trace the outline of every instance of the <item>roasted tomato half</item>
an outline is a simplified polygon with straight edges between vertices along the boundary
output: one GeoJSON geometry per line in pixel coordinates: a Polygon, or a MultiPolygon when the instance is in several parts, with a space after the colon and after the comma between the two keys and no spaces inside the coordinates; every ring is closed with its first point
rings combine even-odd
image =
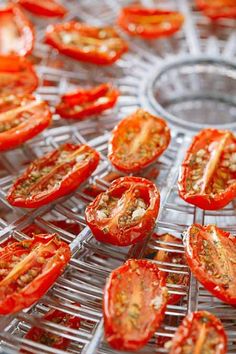
{"type": "Polygon", "coordinates": [[[12,149],[20,145],[37,135],[50,125],[52,117],[48,104],[46,102],[38,101],[32,96],[27,95],[25,96],[17,96],[11,95],[0,98],[0,151],[12,149]]]}
{"type": "Polygon", "coordinates": [[[219,319],[212,314],[206,311],[200,311],[198,312],[194,312],[190,314],[185,317],[182,323],[177,330],[172,341],[172,347],[169,354],[183,354],[187,353],[206,354],[227,354],[227,337],[224,329],[222,324],[219,319]]]}
{"type": "Polygon", "coordinates": [[[61,53],[82,61],[94,63],[94,64],[107,65],[112,64],[120,58],[127,50],[127,44],[117,33],[112,27],[93,27],[83,23],[75,22],[70,22],[62,24],[57,24],[49,27],[46,33],[46,42],[57,49],[61,53]]]}
{"type": "Polygon", "coordinates": [[[157,265],[161,268],[166,267],[171,270],[167,273],[166,281],[167,285],[172,285],[171,290],[173,290],[173,293],[169,293],[169,297],[168,304],[175,304],[184,296],[178,293],[183,287],[187,286],[189,278],[187,274],[184,273],[183,268],[177,267],[175,266],[186,265],[186,262],[183,248],[182,241],[176,237],[170,234],[166,233],[161,235],[153,234],[152,239],[158,242],[158,247],[155,243],[155,248],[148,248],[145,254],[146,258],[152,259],[158,261],[157,265]],[[170,265],[173,264],[173,266],[170,265]]]}
{"type": "Polygon", "coordinates": [[[131,35],[135,36],[139,36],[145,39],[153,39],[172,35],[176,32],[181,28],[184,21],[184,16],[180,13],[166,10],[145,8],[132,6],[123,8],[120,13],[118,19],[118,23],[120,26],[122,28],[131,35]]]}
{"type": "Polygon", "coordinates": [[[196,0],[196,3],[199,9],[203,11],[204,14],[213,20],[216,20],[222,18],[231,18],[235,19],[236,17],[236,1],[234,0],[196,0]]]}
{"type": "Polygon", "coordinates": [[[236,285],[235,281],[236,273],[236,265],[235,261],[236,257],[236,238],[228,232],[226,232],[218,228],[214,225],[200,226],[202,225],[193,224],[186,232],[184,239],[186,258],[191,270],[197,279],[202,283],[204,287],[214,295],[223,301],[236,306],[236,285]]]}
{"type": "Polygon", "coordinates": [[[53,17],[63,17],[67,12],[66,8],[54,0],[18,0],[19,4],[27,10],[38,16],[53,17]]]}
{"type": "Polygon", "coordinates": [[[1,39],[0,44],[0,54],[2,55],[13,54],[23,56],[30,54],[33,48],[34,40],[34,33],[32,25],[25,15],[17,5],[12,5],[0,9],[0,35],[1,39]]]}
{"type": "Polygon", "coordinates": [[[93,149],[86,145],[80,145],[64,144],[57,149],[34,161],[19,178],[15,181],[8,194],[7,198],[10,204],[20,207],[31,208],[39,207],[72,192],[91,175],[96,168],[99,162],[99,154],[93,149]]]}
{"type": "Polygon", "coordinates": [[[114,349],[123,350],[137,350],[143,347],[153,335],[155,331],[160,325],[164,317],[168,296],[166,287],[165,276],[159,270],[157,266],[149,261],[145,260],[140,260],[130,259],[125,264],[113,271],[108,279],[104,292],[103,308],[104,318],[105,335],[108,342],[114,349]]]}
{"type": "Polygon", "coordinates": [[[127,173],[139,171],[141,169],[147,166],[156,160],[166,149],[170,141],[170,131],[166,123],[163,119],[156,117],[141,109],[123,119],[113,130],[111,139],[109,143],[109,154],[108,156],[112,164],[119,170],[127,173]]]}
{"type": "Polygon", "coordinates": [[[160,197],[158,189],[152,182],[140,177],[121,177],[112,182],[108,191],[100,194],[95,199],[86,209],[85,214],[86,221],[92,232],[95,238],[99,241],[121,246],[127,246],[135,243],[150,235],[154,227],[156,218],[158,214],[160,202],[160,197]]]}
{"type": "Polygon", "coordinates": [[[114,88],[109,84],[102,84],[98,86],[90,89],[86,89],[80,88],[75,91],[66,94],[62,96],[61,101],[56,108],[56,112],[64,118],[79,119],[84,119],[92,115],[98,114],[108,109],[112,108],[115,104],[118,98],[119,94],[118,90],[114,88]]]}
{"type": "Polygon", "coordinates": [[[24,58],[11,55],[9,56],[0,56],[0,97],[10,95],[16,95],[20,94],[21,95],[31,93],[37,88],[38,84],[38,79],[34,70],[30,62],[24,58]]]}
{"type": "Polygon", "coordinates": [[[60,240],[56,234],[46,235],[37,235],[32,239],[19,242],[15,242],[6,246],[0,253],[0,314],[5,315],[14,313],[30,306],[42,297],[48,290],[59,276],[70,259],[70,249],[68,245],[60,240]]]}
{"type": "Polygon", "coordinates": [[[182,169],[178,183],[180,196],[187,202],[195,205],[203,209],[210,210],[214,210],[222,208],[235,198],[236,194],[236,138],[232,132],[213,129],[204,129],[195,136],[192,143],[187,152],[182,165],[182,169]]]}
{"type": "MultiPolygon", "coordinates": [[[[43,344],[56,349],[66,350],[70,344],[70,339],[64,337],[42,329],[37,327],[32,327],[29,331],[24,338],[31,340],[35,342],[43,344]]],[[[64,327],[74,329],[79,329],[80,325],[80,318],[76,316],[63,312],[59,310],[50,310],[47,314],[43,316],[43,320],[49,321],[57,324],[64,327]]],[[[30,353],[29,351],[25,350],[21,350],[21,353],[30,353]]]]}

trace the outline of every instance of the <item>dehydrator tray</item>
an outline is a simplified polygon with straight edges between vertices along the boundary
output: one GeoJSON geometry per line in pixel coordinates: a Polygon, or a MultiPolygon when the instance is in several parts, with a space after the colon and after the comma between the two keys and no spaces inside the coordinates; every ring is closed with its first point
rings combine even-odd
{"type": "MultiPolygon", "coordinates": [[[[114,65],[106,67],[80,63],[61,55],[43,43],[44,32],[49,20],[32,18],[38,32],[33,57],[41,83],[36,93],[53,106],[57,103],[61,94],[79,85],[89,85],[109,81],[120,89],[120,98],[115,108],[100,117],[77,123],[61,119],[55,113],[52,127],[17,149],[0,154],[0,241],[4,241],[11,235],[19,240],[27,237],[21,230],[33,223],[50,232],[56,232],[71,245],[72,258],[64,273],[44,297],[33,306],[14,315],[0,318],[0,353],[15,353],[23,349],[33,353],[65,353],[64,351],[33,342],[23,337],[30,327],[35,325],[71,340],[67,353],[98,354],[117,353],[108,346],[103,337],[103,322],[101,305],[104,283],[111,270],[122,264],[129,257],[145,257],[145,249],[158,250],[161,246],[168,250],[183,253],[183,247],[172,244],[161,244],[153,239],[130,248],[119,248],[96,242],[84,221],[84,208],[93,199],[82,191],[89,183],[105,190],[109,185],[108,179],[114,171],[107,159],[107,144],[111,130],[119,120],[140,107],[165,117],[171,126],[172,140],[169,148],[157,162],[141,174],[155,181],[161,192],[161,207],[155,231],[159,234],[168,232],[180,238],[183,231],[193,223],[214,223],[228,231],[236,233],[236,223],[234,202],[219,211],[203,211],[186,203],[179,198],[177,191],[177,180],[180,165],[192,135],[202,127],[211,126],[230,129],[236,129],[236,27],[233,20],[222,20],[217,23],[212,23],[198,11],[192,1],[184,0],[160,1],[142,0],[144,6],[159,6],[179,10],[187,17],[183,29],[172,37],[148,42],[121,34],[129,42],[129,51],[114,65]],[[73,194],[38,209],[29,210],[11,207],[6,200],[6,194],[14,179],[29,162],[57,147],[64,142],[87,143],[101,153],[101,163],[90,179],[73,194]],[[50,309],[61,309],[66,313],[78,315],[81,319],[80,330],[70,329],[39,318],[50,309]],[[73,234],[54,225],[51,220],[66,220],[74,221],[80,228],[80,233],[73,234]],[[73,303],[80,303],[79,310],[73,303]]],[[[159,267],[165,271],[189,275],[189,286],[169,286],[170,293],[183,294],[182,300],[177,305],[168,305],[164,322],[147,346],[138,353],[168,353],[167,349],[157,345],[157,339],[171,339],[178,325],[187,313],[196,310],[208,310],[221,318],[228,335],[228,353],[236,353],[236,309],[225,304],[211,295],[194,279],[187,266],[178,264],[171,268],[168,263],[159,263],[159,267]]],[[[113,24],[120,7],[132,2],[117,0],[69,0],[64,2],[69,11],[65,20],[77,19],[95,25],[113,24]]]]}

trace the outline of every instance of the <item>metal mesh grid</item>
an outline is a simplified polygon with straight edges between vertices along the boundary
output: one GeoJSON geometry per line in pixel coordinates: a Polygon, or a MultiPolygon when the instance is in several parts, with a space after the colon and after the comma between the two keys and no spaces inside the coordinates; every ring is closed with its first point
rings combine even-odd
{"type": "MultiPolygon", "coordinates": [[[[22,230],[33,222],[50,232],[56,232],[70,244],[73,256],[65,272],[45,296],[34,306],[13,316],[7,316],[0,319],[0,335],[1,343],[0,352],[15,352],[23,348],[33,353],[65,353],[23,338],[30,327],[36,325],[52,333],[58,334],[72,340],[67,352],[76,353],[115,353],[103,339],[103,326],[101,306],[103,287],[110,271],[120,265],[130,256],[142,257],[147,247],[155,251],[164,247],[152,237],[147,245],[142,243],[130,248],[118,248],[97,242],[92,236],[84,221],[84,208],[91,199],[83,190],[89,183],[105,190],[109,185],[108,178],[113,171],[107,159],[107,143],[111,130],[120,119],[140,106],[155,112],[155,108],[151,105],[148,79],[169,61],[208,56],[229,62],[235,59],[236,47],[234,21],[222,21],[217,25],[213,25],[196,10],[191,0],[162,1],[142,0],[143,5],[150,6],[158,5],[174,9],[178,9],[188,16],[183,30],[170,39],[163,39],[147,43],[138,39],[129,40],[128,36],[121,34],[129,41],[130,51],[111,67],[100,67],[75,62],[58,54],[43,43],[44,30],[49,21],[32,19],[36,23],[38,40],[33,55],[41,82],[36,94],[48,101],[52,106],[57,103],[61,94],[78,85],[89,85],[107,81],[113,82],[119,89],[121,94],[116,108],[104,114],[99,118],[77,123],[62,120],[55,113],[52,127],[20,148],[0,155],[0,241],[6,240],[11,234],[18,240],[26,237],[22,230]],[[13,180],[25,167],[29,162],[67,141],[88,144],[100,152],[102,160],[98,168],[88,182],[71,195],[36,210],[28,210],[13,208],[6,202],[5,195],[13,180]],[[81,326],[79,330],[70,329],[38,318],[52,308],[76,315],[81,318],[81,326]],[[52,220],[64,220],[68,219],[78,224],[80,232],[75,235],[52,224],[52,220]]],[[[178,171],[185,150],[189,143],[191,132],[186,133],[186,126],[180,121],[171,122],[176,124],[172,131],[172,142],[168,150],[157,163],[148,168],[142,175],[152,179],[156,182],[161,192],[161,207],[155,232],[159,234],[168,232],[179,237],[186,227],[194,222],[203,223],[216,223],[221,227],[232,232],[236,232],[235,213],[233,204],[218,212],[204,212],[185,203],[178,197],[176,186],[178,171]]],[[[167,353],[166,349],[156,344],[157,338],[171,338],[180,322],[187,312],[199,309],[207,309],[219,316],[225,325],[229,338],[229,353],[236,353],[236,325],[234,321],[236,310],[213,297],[198,284],[189,272],[187,266],[176,264],[174,271],[189,274],[189,286],[170,287],[169,291],[185,295],[177,305],[168,305],[165,320],[151,341],[140,353],[167,353]]],[[[95,25],[110,24],[114,22],[119,8],[130,1],[100,0],[72,0],[65,2],[70,11],[66,19],[79,19],[95,25]]],[[[173,78],[173,90],[182,90],[181,83],[173,78]]],[[[178,253],[184,252],[181,246],[166,244],[164,249],[169,250],[168,246],[174,247],[178,253]]],[[[170,271],[168,263],[158,264],[163,270],[170,271]]],[[[234,117],[235,106],[231,110],[234,117]]]]}

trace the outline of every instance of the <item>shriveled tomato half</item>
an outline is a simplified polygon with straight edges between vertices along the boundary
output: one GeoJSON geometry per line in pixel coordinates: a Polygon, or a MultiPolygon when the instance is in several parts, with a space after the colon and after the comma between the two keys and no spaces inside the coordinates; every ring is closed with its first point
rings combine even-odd
{"type": "Polygon", "coordinates": [[[13,55],[7,56],[0,56],[0,97],[10,95],[16,95],[20,94],[21,95],[31,93],[37,88],[38,84],[38,79],[34,70],[30,62],[26,59],[22,57],[18,57],[13,55]]]}
{"type": "Polygon", "coordinates": [[[114,128],[111,139],[109,143],[109,154],[108,156],[112,164],[119,170],[127,173],[139,171],[141,169],[147,166],[156,160],[166,149],[170,141],[170,131],[166,122],[162,118],[156,117],[147,112],[142,109],[138,109],[136,112],[125,118],[114,128]]]}
{"type": "Polygon", "coordinates": [[[146,8],[142,7],[132,6],[123,8],[120,13],[118,19],[118,23],[122,29],[123,29],[131,35],[135,36],[139,36],[145,39],[153,39],[172,35],[176,32],[181,28],[184,21],[184,17],[181,13],[167,10],[146,8]]]}
{"type": "Polygon", "coordinates": [[[27,10],[38,16],[53,17],[63,17],[67,12],[66,8],[59,3],[58,1],[54,0],[18,0],[19,4],[27,10]]]}
{"type": "Polygon", "coordinates": [[[123,265],[113,271],[108,279],[104,292],[103,306],[104,318],[105,336],[108,342],[114,349],[123,350],[137,350],[143,347],[152,336],[163,320],[168,298],[165,277],[159,270],[157,266],[149,261],[145,260],[140,260],[130,259],[123,265]]]}
{"type": "Polygon", "coordinates": [[[93,27],[83,23],[73,21],[62,24],[58,24],[51,26],[47,29],[45,41],[63,54],[67,55],[81,61],[90,62],[95,64],[106,65],[112,64],[120,58],[127,50],[127,44],[117,33],[112,27],[93,27]]]}
{"type": "Polygon", "coordinates": [[[224,329],[222,324],[220,320],[212,314],[206,311],[200,311],[198,312],[194,312],[186,316],[177,330],[172,341],[172,347],[169,354],[201,353],[214,354],[227,354],[227,337],[224,329]]]}
{"type": "Polygon", "coordinates": [[[210,292],[221,300],[232,305],[236,305],[236,285],[235,281],[236,271],[236,265],[235,261],[236,257],[236,238],[228,232],[226,232],[213,225],[202,226],[194,223],[187,231],[184,238],[186,259],[191,270],[195,276],[203,285],[210,292]]]}
{"type": "Polygon", "coordinates": [[[187,152],[184,160],[182,164],[182,170],[178,182],[180,196],[187,202],[195,205],[203,209],[210,210],[214,210],[222,208],[235,198],[236,194],[236,138],[232,132],[213,129],[204,129],[195,136],[192,143],[187,152]]]}
{"type": "Polygon", "coordinates": [[[202,10],[205,15],[213,20],[217,20],[221,18],[230,18],[235,19],[236,17],[236,4],[235,0],[196,0],[196,3],[199,9],[202,10]]]}
{"type": "Polygon", "coordinates": [[[32,51],[34,43],[34,33],[33,26],[22,11],[17,5],[13,4],[4,8],[0,8],[0,55],[15,54],[21,56],[29,55],[32,51]]]}
{"type": "Polygon", "coordinates": [[[118,90],[114,88],[109,84],[105,83],[90,89],[86,89],[80,88],[72,92],[66,94],[61,97],[61,101],[56,108],[56,112],[64,118],[77,119],[81,120],[86,118],[92,115],[98,114],[106,110],[112,108],[116,104],[119,94],[118,90]]]}
{"type": "MultiPolygon", "coordinates": [[[[174,286],[187,286],[188,282],[188,275],[180,272],[184,270],[180,268],[176,269],[176,265],[185,265],[186,263],[184,251],[181,247],[183,242],[176,237],[170,234],[166,233],[161,235],[153,234],[152,238],[161,243],[157,245],[160,249],[154,251],[153,249],[147,249],[146,253],[146,257],[161,262],[160,267],[165,267],[165,262],[170,272],[166,272],[167,274],[166,283],[173,286],[173,290],[178,292],[178,287],[175,288],[174,286]],[[170,265],[173,264],[173,266],[170,265]]],[[[168,304],[176,304],[183,296],[183,295],[175,293],[169,293],[168,304]]]]}
{"type": "Polygon", "coordinates": [[[0,151],[12,149],[17,147],[37,135],[50,125],[52,119],[52,115],[49,107],[47,103],[42,101],[38,101],[32,96],[27,95],[23,96],[17,96],[11,95],[1,98],[0,96],[0,151]]]}
{"type": "MultiPolygon", "coordinates": [[[[37,327],[32,327],[29,331],[24,338],[32,340],[32,341],[46,345],[50,347],[59,349],[66,350],[70,344],[70,339],[64,337],[42,329],[37,327]]],[[[74,329],[79,329],[80,325],[80,318],[76,316],[63,312],[59,310],[50,310],[47,314],[43,316],[43,319],[48,321],[53,322],[61,326],[74,329]]],[[[21,353],[29,353],[29,351],[21,350],[21,353]]]]}
{"type": "Polygon", "coordinates": [[[57,149],[34,161],[19,178],[15,181],[8,194],[7,199],[9,203],[15,206],[29,208],[36,208],[48,203],[73,191],[90,176],[97,166],[99,162],[99,154],[93,149],[86,145],[80,145],[64,144],[57,149]]]}
{"type": "Polygon", "coordinates": [[[121,177],[112,182],[109,189],[105,192],[98,195],[92,203],[88,205],[85,212],[85,216],[87,223],[96,239],[100,241],[120,246],[127,246],[135,243],[150,235],[154,227],[156,218],[158,214],[160,202],[160,197],[158,189],[152,182],[140,177],[121,177]]]}
{"type": "Polygon", "coordinates": [[[68,245],[60,240],[56,234],[40,235],[36,236],[32,239],[19,242],[15,242],[5,247],[0,254],[0,314],[5,315],[14,313],[30,306],[46,293],[61,273],[70,259],[70,249],[68,245]]]}

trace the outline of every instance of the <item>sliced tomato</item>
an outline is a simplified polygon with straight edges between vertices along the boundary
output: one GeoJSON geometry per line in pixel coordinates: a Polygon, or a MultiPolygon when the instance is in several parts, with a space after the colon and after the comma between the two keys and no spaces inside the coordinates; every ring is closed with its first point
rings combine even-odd
{"type": "Polygon", "coordinates": [[[18,241],[15,239],[14,239],[11,235],[9,238],[4,241],[0,243],[0,252],[2,252],[6,246],[7,246],[18,241]]]}
{"type": "Polygon", "coordinates": [[[0,56],[0,97],[4,96],[15,95],[20,95],[32,93],[36,89],[38,85],[38,79],[34,70],[30,62],[23,57],[19,57],[12,55],[8,56],[0,56]]]}
{"type": "Polygon", "coordinates": [[[99,241],[121,246],[127,246],[135,243],[150,235],[154,227],[156,218],[158,214],[160,202],[160,195],[158,189],[152,182],[140,177],[122,177],[115,180],[107,191],[98,195],[92,203],[86,208],[85,215],[86,221],[92,232],[95,238],[99,241]]]}
{"type": "Polygon", "coordinates": [[[12,149],[17,147],[37,135],[50,125],[52,119],[52,115],[49,107],[47,103],[42,101],[38,101],[32,96],[16,96],[13,95],[0,98],[0,151],[12,149]]]}
{"type": "Polygon", "coordinates": [[[213,129],[204,129],[195,136],[192,143],[187,152],[184,160],[182,164],[182,169],[178,183],[180,196],[187,202],[195,205],[203,209],[210,210],[214,210],[222,208],[235,198],[236,194],[236,138],[232,132],[213,129]]]}
{"type": "Polygon", "coordinates": [[[4,251],[0,253],[0,314],[5,315],[14,313],[30,306],[42,297],[48,290],[62,272],[69,260],[71,255],[69,246],[58,238],[55,233],[50,235],[37,235],[32,239],[13,243],[5,247],[4,251]]]}
{"type": "Polygon", "coordinates": [[[15,206],[29,208],[34,208],[39,207],[65,195],[70,193],[79,187],[92,173],[96,168],[99,162],[99,154],[93,149],[86,145],[80,145],[64,144],[57,149],[34,161],[19,178],[15,181],[8,194],[7,199],[9,203],[15,206]]]}
{"type": "Polygon", "coordinates": [[[14,4],[0,9],[0,54],[2,55],[13,54],[23,56],[30,54],[32,51],[34,43],[34,33],[33,26],[18,6],[14,4]]]}
{"type": "MultiPolygon", "coordinates": [[[[178,272],[182,270],[181,268],[176,270],[176,265],[185,265],[186,263],[184,252],[182,248],[181,249],[182,244],[181,240],[174,236],[170,234],[166,233],[166,234],[159,235],[155,234],[152,236],[154,240],[160,242],[159,249],[154,251],[153,249],[147,249],[146,253],[146,257],[153,259],[159,262],[161,262],[160,267],[165,267],[165,263],[167,263],[168,269],[172,270],[167,273],[166,283],[172,285],[174,290],[180,290],[174,287],[175,285],[185,287],[188,283],[188,275],[178,272]],[[173,267],[170,265],[173,264],[173,267]]],[[[175,293],[169,294],[169,298],[168,303],[171,304],[175,304],[184,296],[180,294],[175,293]]]]}
{"type": "Polygon", "coordinates": [[[236,273],[236,265],[235,261],[236,257],[236,238],[228,232],[223,231],[214,225],[200,226],[202,225],[193,224],[187,231],[184,239],[186,258],[189,266],[194,275],[203,285],[210,292],[221,300],[232,305],[236,305],[236,285],[235,281],[236,273]]]}
{"type": "Polygon", "coordinates": [[[206,311],[200,311],[198,312],[194,312],[190,314],[185,317],[182,323],[177,330],[172,341],[172,347],[169,354],[183,354],[187,353],[202,354],[227,354],[227,337],[224,329],[222,324],[219,319],[212,314],[206,311]]]}
{"type": "Polygon", "coordinates": [[[223,18],[230,18],[235,19],[236,17],[236,4],[235,0],[196,0],[196,3],[199,9],[202,10],[205,15],[213,20],[217,20],[223,18]]]}
{"type": "Polygon", "coordinates": [[[103,308],[104,318],[105,335],[108,342],[114,349],[123,350],[137,350],[143,347],[153,335],[155,331],[160,325],[164,317],[168,296],[164,274],[160,272],[157,266],[149,261],[145,260],[140,260],[130,259],[123,265],[112,272],[107,282],[104,292],[103,308]]]}
{"type": "Polygon", "coordinates": [[[67,12],[66,8],[54,0],[18,0],[19,4],[27,10],[38,16],[53,17],[64,17],[64,16],[67,12]]]}
{"type": "Polygon", "coordinates": [[[172,35],[179,30],[182,26],[184,21],[184,17],[181,13],[167,10],[146,8],[142,7],[132,6],[123,8],[120,13],[118,18],[118,22],[119,26],[131,35],[135,36],[139,36],[145,39],[153,39],[172,35]]]}
{"type": "MultiPolygon", "coordinates": [[[[66,350],[70,344],[70,339],[64,337],[42,329],[37,327],[32,327],[29,331],[24,338],[49,346],[49,347],[64,350],[66,350]]],[[[51,310],[43,316],[43,320],[44,320],[56,323],[61,326],[74,329],[79,329],[80,325],[80,318],[76,316],[65,313],[59,310],[51,310]]],[[[29,351],[25,350],[21,350],[21,353],[29,353],[29,351]]]]}
{"type": "Polygon", "coordinates": [[[80,88],[75,91],[66,94],[62,96],[61,101],[56,108],[56,112],[64,118],[77,119],[85,119],[92,115],[98,114],[106,110],[112,108],[116,104],[119,94],[118,90],[114,88],[109,84],[102,84],[98,86],[90,89],[84,89],[80,88]]]}
{"type": "Polygon", "coordinates": [[[136,111],[136,112],[125,118],[120,122],[118,124],[113,131],[111,139],[109,143],[109,154],[108,156],[111,162],[117,169],[127,173],[139,171],[141,169],[147,166],[156,160],[166,149],[170,141],[170,131],[166,123],[162,118],[156,117],[141,109],[136,111]]]}
{"type": "Polygon", "coordinates": [[[117,33],[112,27],[93,27],[83,23],[73,21],[66,23],[49,26],[46,33],[46,43],[52,46],[62,53],[78,60],[103,65],[108,65],[112,64],[120,58],[127,50],[127,44],[117,33]]]}

